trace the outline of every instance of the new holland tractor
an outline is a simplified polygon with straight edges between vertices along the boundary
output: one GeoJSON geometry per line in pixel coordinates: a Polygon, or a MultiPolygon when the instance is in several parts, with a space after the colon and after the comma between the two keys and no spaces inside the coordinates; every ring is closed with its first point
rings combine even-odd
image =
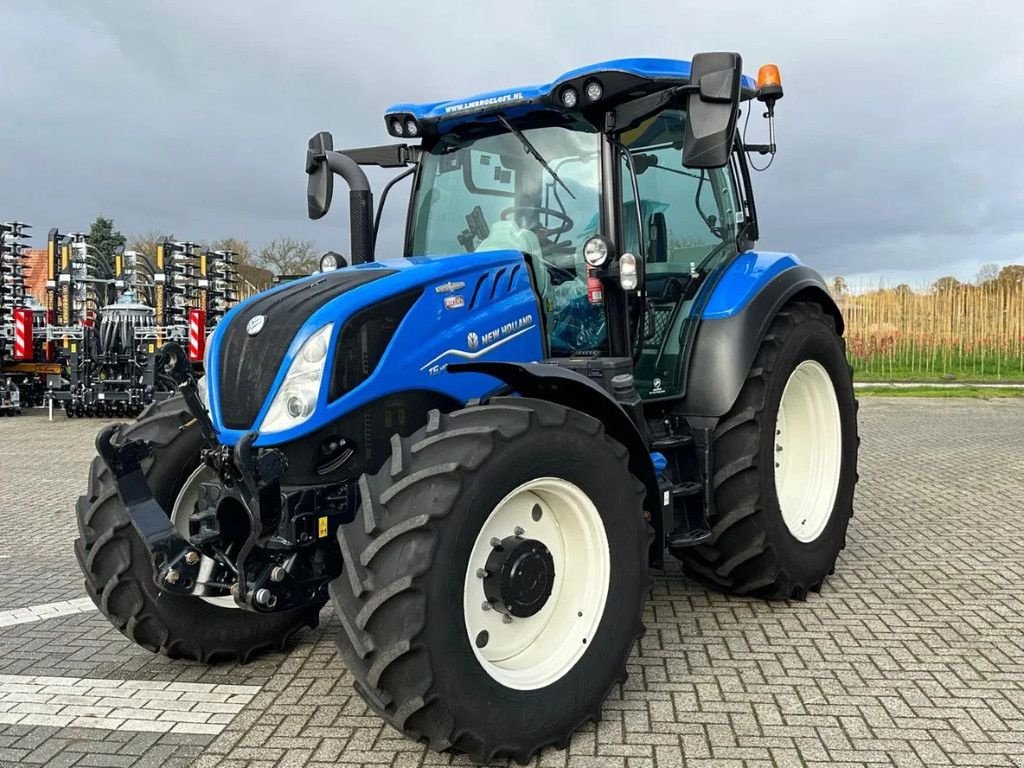
{"type": "Polygon", "coordinates": [[[312,137],[306,155],[309,215],[319,219],[330,207],[336,175],[349,189],[351,261],[326,253],[320,272],[252,297],[228,313],[211,336],[202,380],[179,367],[177,396],[151,406],[136,423],[103,429],[86,493],[79,500],[77,553],[91,597],[114,625],[143,648],[193,660],[242,659],[283,645],[331,600],[341,628],[340,653],[360,695],[386,722],[434,749],[468,753],[477,762],[506,756],[522,762],[599,716],[605,696],[625,679],[630,652],[643,632],[643,602],[666,550],[681,561],[686,574],[714,589],[752,597],[802,599],[832,573],[852,512],[858,446],[856,404],[842,339],[843,320],[819,275],[789,254],[760,251],[748,156],[773,155],[774,142],[751,146],[736,125],[743,110],[761,109],[770,120],[782,91],[777,67],[763,66],[756,81],[743,75],[737,53],[700,53],[690,62],[655,59],[613,60],[569,72],[549,83],[437,103],[396,105],[384,115],[390,145],[335,152],[330,133],[312,137]],[[362,166],[402,169],[412,179],[403,253],[379,254],[371,190],[362,166]]]}

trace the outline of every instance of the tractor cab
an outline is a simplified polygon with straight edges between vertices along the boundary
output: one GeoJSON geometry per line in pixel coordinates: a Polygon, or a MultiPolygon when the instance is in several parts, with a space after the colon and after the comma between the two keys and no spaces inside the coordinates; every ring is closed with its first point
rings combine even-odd
{"type": "MultiPolygon", "coordinates": [[[[511,250],[522,253],[529,267],[543,320],[545,356],[548,360],[612,357],[632,358],[637,389],[644,399],[677,398],[684,394],[683,360],[692,342],[701,303],[698,290],[714,273],[757,240],[757,227],[744,146],[734,131],[738,103],[759,97],[772,107],[782,92],[776,81],[759,83],[740,74],[739,57],[733,54],[699,54],[693,63],[650,58],[603,62],[573,71],[549,83],[442,102],[396,105],[386,110],[385,125],[392,137],[417,140],[419,144],[357,149],[341,153],[363,165],[409,165],[413,179],[405,239],[405,257],[511,250]]],[[[315,173],[311,181],[311,215],[323,215],[313,202],[324,177],[315,173]]],[[[323,133],[311,141],[311,151],[326,146],[323,133]]],[[[373,247],[353,245],[353,249],[373,253],[373,247]]]]}

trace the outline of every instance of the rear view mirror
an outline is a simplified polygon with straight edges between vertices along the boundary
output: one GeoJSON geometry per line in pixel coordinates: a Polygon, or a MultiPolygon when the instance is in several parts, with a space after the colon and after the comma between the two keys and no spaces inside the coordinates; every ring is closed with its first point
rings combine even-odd
{"type": "Polygon", "coordinates": [[[728,162],[733,142],[739,105],[742,61],[739,54],[726,52],[698,53],[692,59],[690,83],[697,88],[689,93],[683,152],[683,165],[692,168],[716,168],[725,166],[728,162]]]}
{"type": "Polygon", "coordinates": [[[307,189],[307,198],[308,214],[311,219],[319,219],[327,213],[331,205],[333,190],[333,174],[328,167],[326,153],[333,150],[333,138],[329,132],[324,131],[316,134],[309,140],[306,159],[306,172],[308,176],[307,189]]]}

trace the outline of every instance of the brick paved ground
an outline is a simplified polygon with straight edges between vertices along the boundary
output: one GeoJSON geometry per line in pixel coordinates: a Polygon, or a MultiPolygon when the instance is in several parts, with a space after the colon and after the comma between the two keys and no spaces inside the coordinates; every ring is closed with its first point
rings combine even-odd
{"type": "MultiPolygon", "coordinates": [[[[710,594],[671,570],[659,578],[647,609],[648,634],[632,661],[630,682],[606,703],[604,722],[577,735],[567,752],[545,751],[536,762],[543,766],[691,766],[840,764],[1024,766],[1024,407],[1018,402],[870,400],[862,404],[862,479],[849,544],[832,579],[805,603],[773,604],[710,594]]],[[[446,765],[453,761],[404,740],[364,708],[332,648],[337,626],[327,609],[321,630],[304,633],[295,649],[243,666],[211,667],[162,659],[134,647],[93,611],[80,611],[81,583],[70,546],[75,532],[70,506],[82,483],[97,421],[46,421],[33,415],[0,421],[0,619],[0,710],[0,764],[83,766],[287,766],[353,764],[392,766],[446,765]],[[78,723],[116,715],[104,702],[121,712],[148,712],[156,732],[90,726],[31,725],[49,716],[78,723]],[[61,604],[29,616],[21,609],[48,603],[61,604]],[[196,722],[205,733],[174,732],[196,722]],[[242,696],[221,685],[248,686],[242,696]]]]}

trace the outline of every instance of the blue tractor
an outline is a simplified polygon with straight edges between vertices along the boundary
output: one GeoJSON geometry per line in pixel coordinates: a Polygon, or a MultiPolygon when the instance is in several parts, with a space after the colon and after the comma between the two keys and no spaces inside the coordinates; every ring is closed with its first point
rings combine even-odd
{"type": "Polygon", "coordinates": [[[194,381],[185,365],[175,372],[180,394],[151,407],[137,422],[101,431],[87,491],[78,501],[78,556],[90,595],[114,625],[139,645],[172,656],[201,660],[240,659],[283,645],[331,599],[341,627],[340,650],[362,696],[389,724],[435,749],[527,761],[545,745],[565,745],[576,728],[599,717],[603,700],[625,677],[629,656],[641,633],[644,598],[667,549],[690,576],[715,589],[753,597],[802,599],[832,572],[852,514],[858,445],[855,398],[844,350],[842,317],[818,274],[789,254],[757,251],[758,224],[751,185],[751,158],[774,154],[775,144],[748,145],[737,125],[742,110],[763,109],[770,122],[782,89],[775,66],[762,67],[757,81],[743,75],[737,53],[700,53],[691,61],[627,59],[583,67],[544,84],[436,103],[396,105],[384,115],[390,145],[335,152],[330,133],[313,136],[306,155],[309,214],[319,219],[330,207],[335,175],[348,182],[352,264],[328,252],[318,273],[250,298],[226,315],[209,340],[204,378],[194,381]],[[403,254],[380,254],[374,249],[379,221],[363,166],[400,168],[412,179],[403,254]]]}

